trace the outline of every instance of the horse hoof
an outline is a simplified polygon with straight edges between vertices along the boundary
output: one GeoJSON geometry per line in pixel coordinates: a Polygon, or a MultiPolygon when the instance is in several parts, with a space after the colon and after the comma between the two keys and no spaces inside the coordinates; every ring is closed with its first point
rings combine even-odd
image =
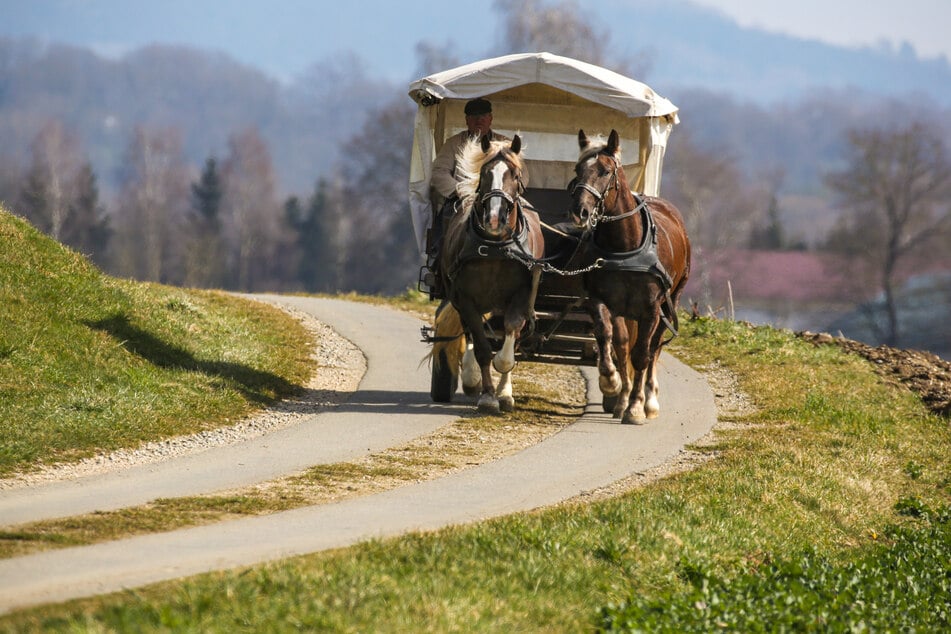
{"type": "Polygon", "coordinates": [[[621,423],[627,425],[644,425],[647,421],[647,417],[642,414],[636,415],[629,411],[624,414],[621,423]]]}
{"type": "Polygon", "coordinates": [[[619,394],[621,389],[621,383],[619,374],[616,372],[609,377],[603,375],[599,376],[599,386],[600,390],[604,396],[615,396],[619,394]]]}
{"type": "Polygon", "coordinates": [[[499,400],[491,395],[483,395],[479,400],[477,406],[479,412],[483,414],[492,415],[497,415],[501,413],[499,400]]]}
{"type": "Polygon", "coordinates": [[[510,397],[499,397],[499,407],[502,412],[510,412],[514,411],[515,403],[514,398],[509,396],[510,397]]]}
{"type": "Polygon", "coordinates": [[[659,414],[660,409],[659,404],[656,398],[649,398],[644,408],[647,419],[651,419],[656,418],[659,414]]]}

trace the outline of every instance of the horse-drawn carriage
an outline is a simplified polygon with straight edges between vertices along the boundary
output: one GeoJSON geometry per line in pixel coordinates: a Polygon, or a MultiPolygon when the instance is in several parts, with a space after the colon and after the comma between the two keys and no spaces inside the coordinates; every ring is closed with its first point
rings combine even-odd
{"type": "MultiPolygon", "coordinates": [[[[645,281],[651,295],[647,321],[659,321],[674,330],[677,298],[689,271],[689,245],[675,209],[673,226],[666,218],[665,202],[658,198],[666,143],[677,118],[677,107],[644,84],[597,66],[546,53],[512,55],[473,63],[425,77],[410,84],[409,94],[418,105],[411,162],[409,196],[417,243],[423,256],[430,254],[430,220],[434,217],[429,179],[434,158],[445,140],[464,129],[464,106],[469,99],[483,97],[493,102],[493,130],[513,140],[501,148],[484,139],[469,170],[470,186],[464,205],[469,224],[459,227],[459,242],[469,242],[467,260],[458,256],[446,271],[434,265],[421,269],[420,286],[445,305],[490,316],[478,330],[472,318],[441,329],[438,313],[435,333],[424,330],[424,337],[437,345],[456,338],[464,327],[475,349],[485,379],[489,375],[480,343],[483,337],[497,355],[535,361],[599,366],[607,408],[617,388],[604,389],[619,353],[599,355],[599,351],[628,338],[628,330],[646,330],[636,309],[622,309],[619,304],[633,304],[625,294],[609,301],[617,314],[600,313],[611,306],[592,300],[592,283],[604,286],[597,294],[615,295],[604,275],[630,286],[633,279],[645,281]],[[474,281],[481,281],[482,295],[498,295],[500,285],[509,288],[504,303],[527,304],[526,321],[519,322],[518,306],[500,305],[498,297],[471,304],[462,296],[474,281]],[[470,207],[502,214],[502,223],[511,219],[511,232],[501,237],[483,227],[470,207]],[[596,146],[582,164],[588,137],[582,130],[607,137],[608,143],[596,146]],[[630,237],[605,233],[614,213],[617,229],[629,225],[630,237]],[[531,244],[536,222],[540,226],[545,248],[531,244]],[[499,161],[509,172],[494,167],[490,178],[487,165],[499,161]],[[432,285],[434,272],[450,278],[432,285]],[[615,247],[596,251],[595,242],[602,247],[614,241],[615,247]],[[514,276],[522,282],[501,283],[514,276]]],[[[456,361],[434,348],[432,398],[448,402],[456,388],[456,361]]],[[[655,392],[646,417],[656,412],[656,381],[652,369],[664,328],[653,327],[645,346],[656,341],[647,373],[648,402],[653,379],[655,392]]],[[[496,362],[504,383],[513,362],[496,362]]],[[[627,362],[620,363],[621,381],[628,381],[627,362]]],[[[450,228],[442,250],[452,250],[450,228]]]]}

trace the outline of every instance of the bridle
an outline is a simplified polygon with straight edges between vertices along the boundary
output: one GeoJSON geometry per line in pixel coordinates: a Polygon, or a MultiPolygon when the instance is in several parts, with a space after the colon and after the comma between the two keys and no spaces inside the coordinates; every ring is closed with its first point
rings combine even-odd
{"type": "Polygon", "coordinates": [[[620,161],[615,155],[604,154],[612,159],[614,166],[607,185],[603,191],[599,191],[591,185],[585,182],[579,182],[578,176],[571,180],[567,187],[570,196],[574,197],[577,190],[585,190],[595,198],[595,207],[585,220],[585,231],[593,231],[600,222],[616,222],[638,213],[639,206],[632,210],[615,216],[605,216],[605,207],[607,194],[613,189],[620,192],[620,161]]]}
{"type": "MultiPolygon", "coordinates": [[[[507,204],[504,224],[508,227],[510,232],[515,230],[510,224],[509,226],[508,217],[512,210],[516,209],[516,224],[518,220],[518,209],[519,205],[518,198],[525,190],[521,177],[516,170],[511,170],[514,174],[514,178],[517,185],[517,195],[514,197],[504,190],[500,188],[493,188],[482,194],[477,200],[476,206],[480,216],[484,216],[487,204],[494,198],[500,198],[507,204]]],[[[499,160],[507,161],[504,157],[500,157],[499,160]]]]}

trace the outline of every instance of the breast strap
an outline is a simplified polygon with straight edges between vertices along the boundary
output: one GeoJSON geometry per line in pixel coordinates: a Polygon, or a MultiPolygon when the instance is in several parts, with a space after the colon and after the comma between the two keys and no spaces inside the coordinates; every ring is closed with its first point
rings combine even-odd
{"type": "Polygon", "coordinates": [[[604,249],[596,245],[593,234],[589,243],[588,262],[601,261],[600,270],[650,273],[657,277],[663,285],[665,292],[672,287],[672,280],[660,260],[657,253],[657,226],[643,196],[633,192],[643,227],[643,236],[641,244],[633,250],[625,252],[617,252],[604,249]]]}

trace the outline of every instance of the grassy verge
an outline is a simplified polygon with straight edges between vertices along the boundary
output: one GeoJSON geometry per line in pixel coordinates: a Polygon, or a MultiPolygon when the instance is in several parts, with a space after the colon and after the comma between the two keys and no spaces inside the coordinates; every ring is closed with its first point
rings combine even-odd
{"type": "MultiPolygon", "coordinates": [[[[211,574],[131,592],[31,610],[0,620],[0,625],[15,629],[151,631],[292,631],[301,630],[372,631],[575,631],[642,623],[632,605],[668,605],[690,612],[697,587],[716,588],[715,600],[741,602],[751,587],[782,575],[793,565],[828,573],[804,576],[828,594],[851,577],[835,572],[888,565],[907,543],[942,554],[945,543],[937,517],[948,503],[951,471],[946,460],[951,443],[947,423],[928,413],[911,393],[882,382],[864,361],[831,347],[815,347],[781,331],[716,321],[686,323],[676,346],[677,355],[697,367],[715,365],[731,370],[758,408],[697,450],[716,452],[717,458],[695,469],[593,504],[578,503],[425,534],[418,534],[231,572],[211,574]]],[[[917,622],[923,611],[881,600],[881,623],[898,622],[900,609],[910,616],[902,622],[927,630],[946,621],[917,622]]],[[[733,628],[769,631],[771,615],[748,610],[753,619],[733,628]]],[[[947,576],[937,576],[937,586],[922,578],[934,570],[908,570],[912,582],[928,589],[947,587],[947,576]]],[[[846,631],[849,626],[830,611],[821,631],[846,631]]],[[[676,632],[682,622],[663,616],[650,629],[676,632]]],[[[935,604],[935,596],[906,593],[914,606],[935,604]]],[[[801,613],[808,608],[806,595],[794,590],[781,597],[803,600],[801,613]]],[[[664,399],[677,398],[668,388],[664,399]]]]}
{"type": "Polygon", "coordinates": [[[0,208],[0,380],[0,478],[42,464],[76,460],[97,453],[226,424],[297,390],[315,370],[307,355],[313,341],[306,330],[277,309],[216,292],[185,290],[106,277],[78,254],[66,249],[0,208]]]}

